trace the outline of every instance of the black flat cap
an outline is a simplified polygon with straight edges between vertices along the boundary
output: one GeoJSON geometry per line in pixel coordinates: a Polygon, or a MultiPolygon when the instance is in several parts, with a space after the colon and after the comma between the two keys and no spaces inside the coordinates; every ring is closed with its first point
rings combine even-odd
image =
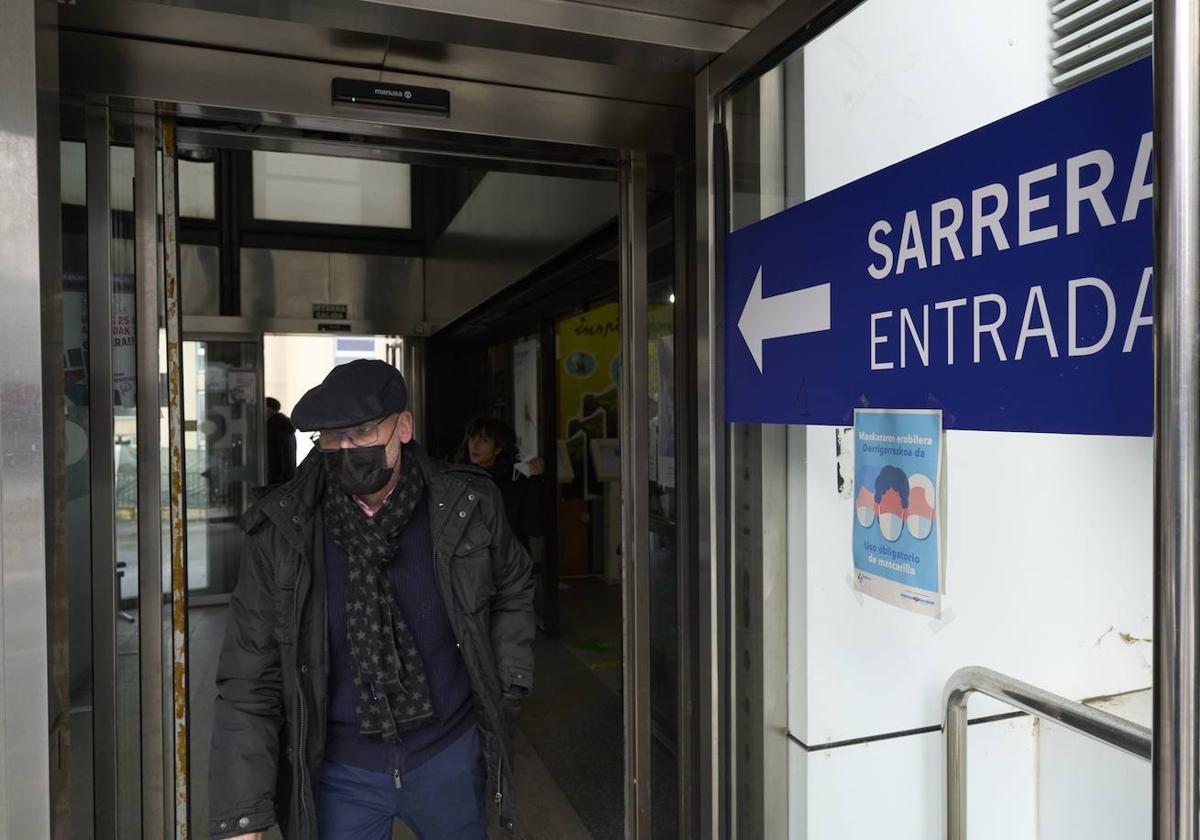
{"type": "Polygon", "coordinates": [[[359,359],[333,368],[321,384],[308,391],[296,404],[290,417],[296,428],[302,431],[318,431],[348,427],[404,411],[407,406],[407,389],[405,381],[399,370],[382,360],[359,359]]]}

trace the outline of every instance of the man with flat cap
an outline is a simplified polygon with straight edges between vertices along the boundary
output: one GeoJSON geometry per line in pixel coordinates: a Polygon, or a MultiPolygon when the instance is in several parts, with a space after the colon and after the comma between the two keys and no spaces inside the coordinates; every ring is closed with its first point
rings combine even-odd
{"type": "Polygon", "coordinates": [[[534,622],[530,558],[509,530],[498,492],[483,471],[435,463],[414,441],[404,379],[395,368],[379,360],[357,360],[336,368],[295,406],[291,420],[302,431],[314,431],[315,448],[290,482],[276,488],[246,512],[243,561],[218,668],[210,773],[210,831],[213,838],[258,838],[276,822],[287,840],[390,840],[393,818],[400,818],[423,839],[483,840],[487,835],[486,800],[497,804],[501,825],[512,830],[511,737],[519,700],[532,688],[534,622]]]}

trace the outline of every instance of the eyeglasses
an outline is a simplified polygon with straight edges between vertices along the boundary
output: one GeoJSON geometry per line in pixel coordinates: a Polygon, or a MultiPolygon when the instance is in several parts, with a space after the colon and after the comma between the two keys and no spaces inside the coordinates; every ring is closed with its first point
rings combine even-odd
{"type": "Polygon", "coordinates": [[[381,420],[369,421],[348,429],[326,430],[315,433],[309,437],[314,445],[322,449],[334,449],[341,448],[343,439],[349,441],[352,446],[357,448],[375,445],[380,441],[380,428],[387,418],[381,420]]]}

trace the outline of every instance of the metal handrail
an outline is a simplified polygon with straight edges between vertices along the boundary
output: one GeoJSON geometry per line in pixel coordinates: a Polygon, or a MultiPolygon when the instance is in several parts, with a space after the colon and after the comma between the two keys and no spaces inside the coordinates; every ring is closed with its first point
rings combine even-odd
{"type": "Polygon", "coordinates": [[[1035,717],[1050,720],[1068,729],[1148,761],[1151,757],[1151,730],[1106,712],[1065,698],[987,668],[973,666],[959,669],[948,680],[944,694],[945,708],[944,736],[945,752],[946,840],[966,840],[967,812],[967,705],[971,693],[981,693],[1011,705],[1035,717]]]}

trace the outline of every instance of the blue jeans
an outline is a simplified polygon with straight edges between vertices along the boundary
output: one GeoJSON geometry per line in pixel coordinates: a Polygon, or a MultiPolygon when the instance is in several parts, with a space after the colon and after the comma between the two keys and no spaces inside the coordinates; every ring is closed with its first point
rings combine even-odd
{"type": "Polygon", "coordinates": [[[391,840],[393,818],[400,818],[422,840],[487,840],[487,816],[484,801],[484,775],[478,731],[473,725],[467,732],[433,758],[402,777],[399,790],[393,775],[327,762],[323,764],[317,805],[320,840],[391,840]]]}

